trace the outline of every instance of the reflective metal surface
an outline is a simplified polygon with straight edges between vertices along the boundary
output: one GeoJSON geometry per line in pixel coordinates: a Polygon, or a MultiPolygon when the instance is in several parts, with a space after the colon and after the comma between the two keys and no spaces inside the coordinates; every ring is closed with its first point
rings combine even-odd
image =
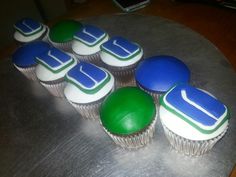
{"type": "Polygon", "coordinates": [[[63,100],[52,96],[38,83],[29,81],[13,67],[9,59],[1,60],[0,66],[0,177],[37,177],[94,176],[99,177],[110,176],[114,177],[121,176],[151,176],[200,177],[227,177],[236,161],[236,113],[236,74],[218,49],[208,41],[198,34],[183,26],[159,17],[135,15],[116,15],[98,17],[82,20],[84,22],[96,25],[107,31],[111,35],[121,35],[140,44],[144,48],[145,56],[165,54],[172,55],[180,58],[190,67],[192,76],[192,84],[209,91],[229,106],[231,113],[231,118],[228,132],[222,140],[207,154],[201,157],[193,158],[184,156],[171,149],[158,119],[153,141],[145,148],[135,151],[128,151],[114,145],[97,122],[82,119],[70,104],[63,100]]]}

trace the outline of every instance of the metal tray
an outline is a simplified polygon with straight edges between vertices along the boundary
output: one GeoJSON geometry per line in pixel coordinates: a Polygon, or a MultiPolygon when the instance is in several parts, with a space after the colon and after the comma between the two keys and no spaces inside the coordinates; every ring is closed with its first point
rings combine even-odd
{"type": "Polygon", "coordinates": [[[155,136],[151,144],[142,149],[134,151],[128,151],[114,145],[113,141],[105,134],[98,123],[85,120],[64,100],[53,97],[38,83],[29,81],[13,67],[9,58],[0,62],[0,79],[1,83],[0,90],[0,177],[37,177],[94,176],[98,177],[111,176],[115,177],[122,176],[146,176],[205,177],[224,177],[228,176],[236,162],[236,122],[235,118],[236,108],[236,74],[224,56],[216,47],[203,37],[184,26],[168,20],[158,17],[134,14],[124,15],[125,14],[96,17],[82,20],[82,22],[96,25],[107,31],[111,36],[120,35],[137,42],[142,46],[146,57],[165,54],[175,56],[183,60],[191,70],[192,78],[191,83],[196,86],[207,90],[228,105],[231,111],[231,117],[229,129],[225,137],[217,143],[210,153],[200,157],[194,158],[184,156],[173,151],[164,135],[159,119],[157,123],[155,136]]]}

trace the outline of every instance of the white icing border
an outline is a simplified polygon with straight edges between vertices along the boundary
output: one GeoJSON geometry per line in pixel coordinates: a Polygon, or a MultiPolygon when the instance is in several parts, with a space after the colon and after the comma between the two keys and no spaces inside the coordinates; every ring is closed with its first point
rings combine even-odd
{"type": "Polygon", "coordinates": [[[227,108],[224,104],[225,110],[225,112],[217,119],[216,123],[212,126],[205,126],[198,122],[192,119],[188,116],[179,110],[178,110],[167,101],[166,98],[168,95],[175,87],[170,90],[168,92],[163,98],[164,103],[169,107],[186,118],[190,120],[189,121],[193,122],[195,124],[201,128],[205,130],[211,130],[217,127],[225,117],[227,114],[227,108]]]}
{"type": "Polygon", "coordinates": [[[104,97],[105,96],[113,89],[114,85],[114,78],[112,74],[108,71],[102,68],[105,71],[109,74],[110,74],[110,81],[104,86],[98,92],[94,94],[88,94],[83,92],[77,87],[73,84],[68,82],[64,90],[65,97],[70,101],[74,103],[83,104],[91,103],[96,101],[104,97]]]}
{"type": "Polygon", "coordinates": [[[114,56],[106,52],[102,51],[101,50],[100,56],[102,61],[107,64],[107,65],[120,67],[129,66],[139,61],[139,59],[140,61],[143,55],[143,52],[142,47],[140,53],[131,59],[127,60],[122,60],[118,59],[114,56]]]}
{"type": "Polygon", "coordinates": [[[43,33],[47,30],[49,30],[48,26],[41,24],[43,25],[43,29],[40,31],[32,35],[28,36],[26,36],[22,35],[19,31],[15,31],[14,36],[15,40],[19,41],[20,42],[30,42],[37,39],[41,37],[43,33]]]}
{"type": "Polygon", "coordinates": [[[77,63],[77,60],[75,58],[71,58],[74,60],[74,63],[68,67],[58,73],[54,73],[47,68],[43,65],[39,63],[36,67],[35,71],[36,73],[37,78],[41,81],[47,82],[48,81],[52,81],[63,78],[70,69],[74,67],[77,63]]]}
{"type": "Polygon", "coordinates": [[[83,43],[82,42],[75,39],[73,39],[72,45],[72,49],[76,54],[81,55],[90,55],[100,51],[101,50],[100,47],[104,42],[108,41],[109,37],[109,36],[105,34],[107,36],[104,39],[94,46],[88,46],[83,43]]]}
{"type": "Polygon", "coordinates": [[[174,133],[178,135],[187,139],[194,140],[208,140],[216,137],[219,135],[227,128],[228,124],[228,120],[224,122],[224,124],[219,127],[216,131],[210,134],[205,134],[199,131],[183,120],[171,112],[166,109],[162,106],[160,106],[159,110],[159,114],[161,122],[164,125],[170,130],[174,133]]]}

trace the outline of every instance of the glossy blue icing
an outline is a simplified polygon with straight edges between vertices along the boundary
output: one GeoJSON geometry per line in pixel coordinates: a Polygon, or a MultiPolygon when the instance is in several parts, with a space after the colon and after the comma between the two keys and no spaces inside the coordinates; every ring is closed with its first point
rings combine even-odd
{"type": "Polygon", "coordinates": [[[222,103],[218,100],[210,95],[198,89],[187,84],[182,84],[178,85],[172,90],[168,93],[166,97],[166,101],[175,108],[181,112],[188,116],[195,121],[202,124],[203,125],[209,126],[213,126],[221,116],[225,113],[226,109],[226,108],[223,103],[222,103]],[[200,106],[202,108],[207,111],[211,115],[205,114],[207,113],[199,109],[200,106]],[[187,99],[183,97],[183,92],[187,93],[186,94],[187,99]],[[199,107],[194,106],[192,103],[194,103],[199,106],[199,107]]]}
{"type": "Polygon", "coordinates": [[[80,84],[85,88],[90,89],[96,87],[96,85],[98,85],[107,77],[107,73],[98,67],[92,64],[84,62],[81,62],[78,64],[70,70],[67,74],[68,77],[73,79],[80,84]]]}
{"type": "Polygon", "coordinates": [[[60,50],[56,48],[51,48],[48,52],[44,53],[41,55],[37,56],[37,60],[38,60],[46,64],[52,69],[59,68],[57,67],[63,66],[63,65],[71,60],[71,56],[60,50]]]}
{"type": "Polygon", "coordinates": [[[102,30],[94,26],[90,25],[85,25],[82,30],[79,31],[75,33],[74,38],[80,40],[80,41],[90,45],[96,44],[97,42],[105,36],[105,32],[102,30]]]}
{"type": "Polygon", "coordinates": [[[44,53],[48,52],[49,49],[50,51],[50,46],[48,43],[40,41],[34,41],[36,42],[31,42],[24,45],[20,47],[16,50],[12,56],[12,62],[16,65],[20,67],[29,67],[37,64],[36,61],[35,57],[44,53]]]}
{"type": "Polygon", "coordinates": [[[190,71],[186,65],[180,60],[174,57],[170,56],[156,56],[145,59],[141,62],[140,63],[136,69],[135,78],[138,84],[143,88],[147,90],[152,92],[163,93],[167,91],[173,86],[178,83],[188,83],[190,79],[190,71]]]}
{"type": "Polygon", "coordinates": [[[114,37],[112,38],[106,42],[102,44],[101,48],[106,51],[107,51],[120,58],[127,58],[133,55],[139,51],[139,46],[136,44],[129,41],[122,37],[114,37]]]}
{"type": "Polygon", "coordinates": [[[14,27],[23,34],[26,35],[33,33],[37,31],[41,28],[41,23],[38,22],[32,19],[28,18],[25,18],[15,23],[14,27]]]}

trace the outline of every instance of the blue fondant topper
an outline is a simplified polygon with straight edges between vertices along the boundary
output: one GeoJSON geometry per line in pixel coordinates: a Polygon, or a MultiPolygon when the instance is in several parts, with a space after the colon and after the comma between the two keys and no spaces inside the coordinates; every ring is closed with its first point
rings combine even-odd
{"type": "Polygon", "coordinates": [[[100,29],[94,26],[90,25],[85,25],[82,30],[79,31],[75,33],[74,38],[88,45],[94,45],[106,36],[106,33],[100,29]]]}
{"type": "Polygon", "coordinates": [[[41,63],[47,66],[51,69],[58,69],[64,66],[72,61],[74,59],[71,56],[60,50],[56,48],[51,48],[48,52],[43,54],[39,56],[37,56],[37,60],[41,63]]]}
{"type": "Polygon", "coordinates": [[[78,64],[70,70],[67,74],[67,78],[71,80],[76,84],[86,89],[91,89],[95,88],[102,82],[106,79],[108,75],[105,71],[94,65],[89,63],[83,62],[81,62],[78,64]]]}
{"type": "Polygon", "coordinates": [[[38,31],[42,28],[42,24],[41,23],[29,18],[25,18],[21,20],[17,22],[16,22],[14,26],[16,30],[20,32],[24,35],[29,35],[34,33],[38,31]]]}
{"type": "Polygon", "coordinates": [[[126,38],[120,37],[114,37],[109,40],[101,45],[101,48],[105,51],[116,56],[116,57],[125,59],[130,57],[134,55],[140,51],[140,47],[136,44],[125,39],[126,38]]]}
{"type": "Polygon", "coordinates": [[[188,83],[190,79],[190,71],[186,65],[180,60],[174,57],[170,56],[154,56],[141,61],[136,70],[135,77],[136,80],[139,85],[143,88],[147,90],[152,92],[163,93],[167,91],[173,86],[176,84],[181,83],[188,83]]]}
{"type": "Polygon", "coordinates": [[[51,48],[49,44],[45,42],[39,41],[35,41],[26,44],[20,47],[16,50],[12,56],[12,62],[16,65],[20,67],[29,67],[37,64],[35,57],[44,53],[47,53],[50,49],[51,48]]]}
{"type": "Polygon", "coordinates": [[[208,126],[213,126],[226,111],[227,110],[226,106],[214,97],[207,93],[203,91],[193,87],[187,84],[181,84],[172,89],[166,96],[166,101],[177,110],[191,118],[193,120],[203,125],[208,126]]]}

